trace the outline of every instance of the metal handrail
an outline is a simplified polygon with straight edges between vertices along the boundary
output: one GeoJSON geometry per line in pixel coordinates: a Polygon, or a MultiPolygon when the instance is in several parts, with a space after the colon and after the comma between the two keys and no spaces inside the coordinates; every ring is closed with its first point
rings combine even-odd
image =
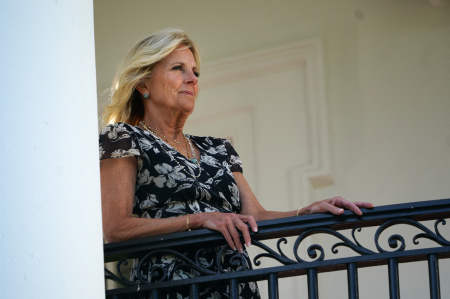
{"type": "MultiPolygon", "coordinates": [[[[347,210],[341,215],[337,216],[326,213],[284,218],[257,222],[258,226],[258,233],[250,232],[251,238],[258,241],[276,238],[299,235],[307,229],[321,228],[326,227],[336,231],[347,229],[357,226],[362,227],[376,226],[388,220],[396,219],[401,217],[408,218],[419,221],[450,217],[450,199],[435,200],[380,206],[369,209],[361,209],[363,215],[359,216],[347,210]]],[[[189,232],[183,232],[143,238],[113,243],[104,244],[104,261],[109,262],[138,257],[146,252],[159,249],[177,249],[175,248],[201,244],[206,247],[218,246],[226,244],[224,237],[219,232],[207,229],[201,229],[189,232]]]]}
{"type": "MultiPolygon", "coordinates": [[[[107,298],[132,296],[177,287],[197,286],[206,283],[214,283],[222,281],[237,282],[268,280],[274,295],[278,278],[302,275],[308,275],[309,289],[317,291],[317,273],[348,269],[349,275],[349,294],[357,294],[357,268],[388,264],[390,287],[393,294],[399,292],[398,283],[398,263],[424,260],[428,260],[433,269],[437,269],[437,259],[450,257],[450,242],[441,235],[438,228],[446,223],[444,218],[450,218],[450,199],[437,200],[381,206],[370,209],[362,209],[363,215],[359,216],[349,211],[337,216],[327,213],[285,218],[258,222],[259,232],[251,233],[252,243],[266,252],[258,255],[253,259],[257,265],[260,258],[271,258],[281,262],[282,266],[234,272],[210,273],[205,270],[206,275],[188,279],[167,281],[155,283],[143,283],[136,285],[129,281],[127,287],[107,291],[107,298]],[[330,259],[324,260],[324,249],[318,244],[311,245],[307,250],[313,261],[303,261],[297,254],[299,244],[308,236],[321,233],[331,234],[342,241],[332,246],[332,252],[337,253],[336,247],[347,246],[359,255],[351,257],[330,259]],[[417,239],[426,238],[441,246],[424,249],[405,250],[406,244],[404,238],[397,234],[391,236],[388,242],[393,251],[386,251],[379,245],[378,240],[382,232],[387,228],[397,224],[404,224],[412,226],[422,231],[413,238],[415,245],[417,239]],[[374,239],[378,252],[364,247],[356,240],[355,231],[369,226],[379,226],[374,239]],[[280,243],[284,242],[286,236],[297,236],[294,246],[295,260],[288,258],[280,249],[280,243]],[[279,238],[276,252],[259,241],[279,238]],[[435,220],[434,232],[418,221],[435,220]],[[352,228],[353,241],[347,238],[338,231],[352,228]]],[[[164,250],[176,253],[176,249],[200,248],[227,245],[221,233],[206,229],[170,234],[108,244],[104,245],[105,262],[118,261],[118,269],[122,259],[141,257],[152,252],[164,250]]],[[[435,277],[431,289],[438,295],[439,279],[435,277]]],[[[126,284],[127,282],[109,272],[108,277],[126,284]]],[[[313,291],[309,298],[317,298],[313,291]]],[[[195,268],[195,263],[188,260],[195,268]]]]}

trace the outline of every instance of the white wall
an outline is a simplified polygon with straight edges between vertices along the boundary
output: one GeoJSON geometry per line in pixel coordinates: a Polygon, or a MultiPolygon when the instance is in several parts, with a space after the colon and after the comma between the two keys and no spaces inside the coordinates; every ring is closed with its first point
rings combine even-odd
{"type": "MultiPolygon", "coordinates": [[[[315,191],[315,199],[326,198],[338,193],[352,200],[364,200],[371,201],[378,205],[446,198],[450,198],[450,186],[447,181],[450,176],[450,60],[450,13],[448,7],[437,9],[419,2],[407,7],[403,1],[378,5],[366,2],[361,8],[364,18],[357,23],[347,36],[342,32],[330,40],[329,57],[329,92],[332,145],[333,174],[335,185],[315,191]],[[349,43],[343,44],[337,40],[342,37],[349,43]]],[[[419,265],[401,265],[400,270],[402,292],[412,298],[428,298],[426,263],[419,265]]],[[[388,294],[386,271],[386,267],[375,270],[361,270],[360,285],[364,299],[376,294],[379,298],[386,298],[388,294]]],[[[324,275],[326,283],[320,290],[332,299],[334,290],[345,282],[345,277],[339,279],[337,275],[324,275]]],[[[448,261],[441,261],[442,291],[443,298],[450,296],[449,283],[448,261]]],[[[371,245],[370,235],[361,239],[371,245]]]]}
{"type": "Polygon", "coordinates": [[[2,122],[0,129],[0,269],[0,280],[1,298],[104,298],[103,260],[99,184],[98,153],[93,16],[92,1],[31,1],[3,1],[0,5],[0,97],[0,118],[2,122]]]}
{"type": "Polygon", "coordinates": [[[383,5],[372,4],[362,8],[366,15],[349,33],[349,38],[342,32],[330,41],[328,50],[329,68],[329,97],[332,140],[337,183],[334,187],[318,191],[319,196],[327,196],[338,191],[343,192],[352,198],[365,198],[380,204],[388,204],[393,201],[404,202],[448,197],[450,189],[447,183],[449,172],[450,134],[448,130],[450,123],[450,71],[450,11],[448,6],[441,9],[417,5],[408,6],[399,1],[395,4],[383,5]],[[344,36],[344,42],[337,41],[344,36]]]}

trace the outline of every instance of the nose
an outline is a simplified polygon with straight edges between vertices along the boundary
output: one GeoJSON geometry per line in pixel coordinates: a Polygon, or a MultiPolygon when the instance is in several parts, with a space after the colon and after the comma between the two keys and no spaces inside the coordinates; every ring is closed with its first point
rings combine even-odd
{"type": "Polygon", "coordinates": [[[198,81],[198,77],[196,76],[192,70],[190,70],[187,72],[186,83],[196,85],[198,81]]]}

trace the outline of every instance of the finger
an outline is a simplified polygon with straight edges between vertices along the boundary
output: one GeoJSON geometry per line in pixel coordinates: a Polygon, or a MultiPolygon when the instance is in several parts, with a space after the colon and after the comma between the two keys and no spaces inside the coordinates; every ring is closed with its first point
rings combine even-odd
{"type": "Polygon", "coordinates": [[[354,213],[358,215],[362,215],[362,210],[361,212],[360,208],[373,208],[373,203],[365,202],[351,202],[346,200],[342,198],[340,198],[344,207],[353,211],[354,213]]]}
{"type": "Polygon", "coordinates": [[[228,230],[228,231],[233,239],[233,241],[236,246],[235,248],[236,248],[240,251],[238,252],[243,252],[242,244],[240,238],[239,234],[233,222],[230,218],[227,218],[226,222],[228,230]]]}
{"type": "Polygon", "coordinates": [[[343,213],[344,211],[345,210],[334,205],[330,204],[326,202],[323,202],[322,207],[324,210],[325,211],[331,212],[332,214],[339,215],[343,213]]]}
{"type": "Polygon", "coordinates": [[[362,215],[362,213],[358,206],[354,203],[344,199],[342,199],[341,203],[343,207],[350,210],[356,214],[358,215],[362,215]]]}
{"type": "Polygon", "coordinates": [[[331,204],[339,207],[343,207],[353,212],[358,215],[362,215],[362,213],[358,206],[354,203],[347,200],[343,198],[338,196],[333,198],[328,202],[331,204]]]}
{"type": "Polygon", "coordinates": [[[202,216],[207,219],[203,222],[203,223],[202,227],[211,229],[221,232],[231,249],[236,250],[237,250],[236,245],[233,240],[228,230],[228,228],[226,222],[226,215],[221,213],[216,213],[216,215],[213,214],[215,213],[201,213],[202,216]]]}
{"type": "Polygon", "coordinates": [[[257,232],[258,231],[258,227],[256,222],[253,216],[241,215],[238,217],[243,221],[249,224],[252,229],[253,232],[257,232]]]}
{"type": "Polygon", "coordinates": [[[219,231],[222,233],[231,249],[236,250],[237,250],[236,246],[228,230],[228,227],[225,226],[223,230],[224,231],[219,231]]]}
{"type": "Polygon", "coordinates": [[[236,219],[235,222],[235,226],[242,232],[246,246],[249,247],[251,246],[251,239],[248,227],[242,220],[238,219],[236,219]]]}
{"type": "Polygon", "coordinates": [[[361,208],[373,208],[373,203],[367,202],[354,202],[354,204],[361,208]]]}
{"type": "Polygon", "coordinates": [[[335,198],[325,200],[317,202],[316,202],[305,208],[309,210],[309,214],[314,214],[319,213],[330,212],[333,214],[337,214],[337,215],[341,214],[344,210],[344,209],[337,207],[335,198]]]}

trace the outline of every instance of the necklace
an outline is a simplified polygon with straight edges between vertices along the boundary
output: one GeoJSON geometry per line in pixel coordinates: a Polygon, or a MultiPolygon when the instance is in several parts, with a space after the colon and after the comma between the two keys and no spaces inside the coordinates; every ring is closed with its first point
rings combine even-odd
{"type": "MultiPolygon", "coordinates": [[[[149,127],[147,125],[146,127],[159,137],[163,139],[170,144],[170,142],[166,136],[164,135],[162,135],[158,133],[149,127]]],[[[177,141],[176,139],[173,139],[176,144],[181,144],[181,141],[177,141]]],[[[144,126],[145,125],[147,124],[143,121],[142,120],[144,126]]],[[[178,151],[178,148],[177,149],[178,151]]]]}
{"type": "MultiPolygon", "coordinates": [[[[152,133],[161,139],[164,139],[164,141],[181,153],[182,151],[176,146],[171,144],[169,140],[167,139],[165,135],[162,135],[158,133],[154,130],[152,128],[148,127],[144,121],[141,121],[140,124],[148,131],[152,133]]],[[[186,150],[182,150],[188,155],[188,159],[189,157],[188,147],[186,143],[186,150]]],[[[179,144],[182,142],[178,142],[176,140],[174,141],[179,144]]],[[[183,136],[184,138],[184,133],[183,136]]]]}
{"type": "Polygon", "coordinates": [[[189,143],[189,147],[190,147],[193,158],[191,159],[190,160],[195,163],[198,164],[197,162],[197,158],[193,147],[191,142],[190,139],[189,139],[184,135],[183,135],[185,139],[186,143],[186,146],[188,142],[189,143]]]}
{"type": "Polygon", "coordinates": [[[196,164],[199,169],[199,171],[198,175],[196,175],[185,170],[185,166],[184,168],[164,147],[163,144],[167,146],[167,145],[174,148],[175,149],[180,153],[181,153],[179,149],[176,147],[171,145],[170,143],[165,136],[162,136],[149,127],[148,127],[144,121],[140,121],[139,124],[147,131],[151,134],[160,145],[164,152],[173,160],[178,164],[183,171],[194,179],[194,180],[201,176],[201,168],[196,156],[196,155],[191,142],[183,133],[184,141],[185,139],[186,148],[188,148],[188,143],[191,150],[192,159],[188,151],[186,151],[188,158],[189,161],[196,164]]]}

